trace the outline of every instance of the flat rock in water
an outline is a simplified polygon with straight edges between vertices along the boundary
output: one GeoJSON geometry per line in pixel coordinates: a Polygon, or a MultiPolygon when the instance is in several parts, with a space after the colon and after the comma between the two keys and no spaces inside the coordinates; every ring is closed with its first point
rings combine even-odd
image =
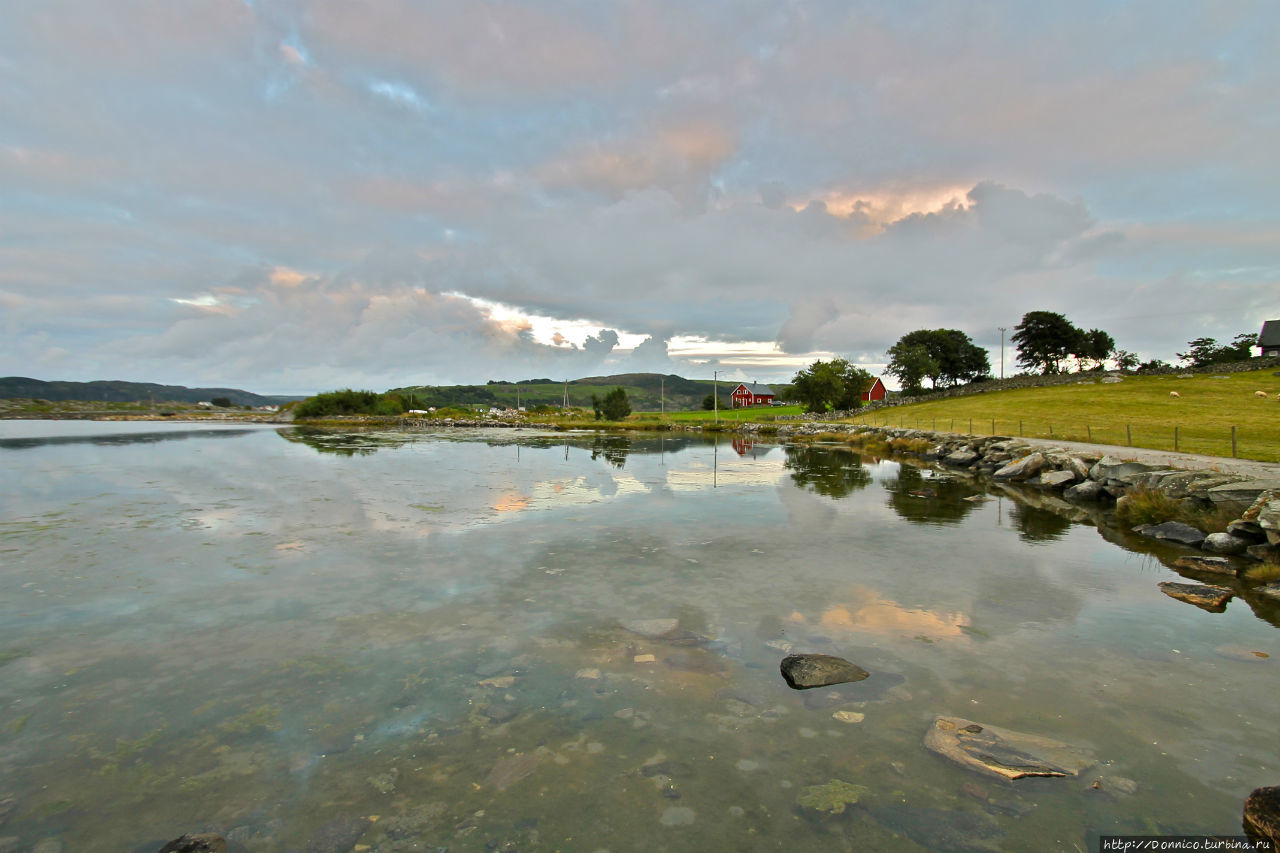
{"type": "Polygon", "coordinates": [[[503,758],[492,769],[483,783],[485,787],[493,787],[499,791],[503,791],[532,774],[541,762],[540,755],[530,753],[503,758]]]}
{"type": "Polygon", "coordinates": [[[1198,548],[1205,538],[1205,534],[1196,528],[1181,522],[1170,521],[1159,524],[1145,525],[1135,529],[1144,538],[1173,542],[1198,548]]]}
{"type": "Polygon", "coordinates": [[[1210,612],[1223,612],[1234,594],[1231,589],[1200,584],[1186,584],[1171,582],[1160,582],[1159,586],[1163,593],[1171,597],[1194,605],[1210,612]]]}
{"type": "Polygon", "coordinates": [[[1270,842],[1273,850],[1280,849],[1280,786],[1257,788],[1249,794],[1244,803],[1242,825],[1245,834],[1253,839],[1270,842]]]}
{"type": "Polygon", "coordinates": [[[1215,648],[1213,652],[1227,659],[1251,663],[1259,663],[1268,661],[1271,657],[1269,653],[1234,644],[1225,644],[1215,648]]]}
{"type": "Polygon", "coordinates": [[[1186,569],[1194,571],[1235,577],[1237,573],[1236,564],[1226,557],[1216,556],[1189,555],[1178,558],[1174,563],[1174,568],[1186,569]]]}
{"type": "Polygon", "coordinates": [[[659,638],[676,631],[678,624],[678,620],[673,618],[656,618],[652,619],[629,620],[620,622],[621,626],[629,632],[651,639],[659,638]]]}
{"type": "Polygon", "coordinates": [[[856,665],[840,657],[822,654],[800,654],[786,656],[780,663],[780,671],[787,684],[794,689],[800,690],[858,681],[868,678],[869,673],[856,665]]]}
{"type": "Polygon", "coordinates": [[[1029,777],[1053,777],[1074,776],[1097,762],[1086,750],[1056,740],[978,723],[960,718],[937,716],[925,735],[924,744],[928,749],[965,767],[986,775],[1011,780],[1029,777]]]}

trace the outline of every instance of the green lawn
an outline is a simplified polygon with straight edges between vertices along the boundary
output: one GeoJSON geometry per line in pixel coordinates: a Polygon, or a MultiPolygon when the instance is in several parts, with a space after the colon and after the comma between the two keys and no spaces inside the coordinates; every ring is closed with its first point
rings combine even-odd
{"type": "Polygon", "coordinates": [[[1280,462],[1280,379],[1271,368],[1252,372],[1226,375],[1127,377],[1117,384],[1103,384],[1093,376],[1082,376],[1081,384],[997,392],[888,408],[850,419],[855,422],[981,434],[997,434],[1093,442],[1167,450],[1177,449],[1184,452],[1280,462]],[[1268,392],[1266,400],[1254,396],[1257,390],[1268,392]],[[1235,454],[1232,440],[1235,431],[1235,454]]]}

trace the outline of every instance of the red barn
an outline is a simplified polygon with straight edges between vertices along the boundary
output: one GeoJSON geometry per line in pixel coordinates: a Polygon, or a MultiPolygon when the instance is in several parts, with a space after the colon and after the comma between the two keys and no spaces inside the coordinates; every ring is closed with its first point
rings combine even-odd
{"type": "Polygon", "coordinates": [[[877,377],[871,387],[863,393],[861,399],[865,402],[870,402],[882,400],[886,397],[886,389],[881,379],[877,377]]]}
{"type": "Polygon", "coordinates": [[[772,405],[776,395],[767,385],[739,383],[733,390],[731,394],[732,407],[741,407],[757,405],[772,405]]]}

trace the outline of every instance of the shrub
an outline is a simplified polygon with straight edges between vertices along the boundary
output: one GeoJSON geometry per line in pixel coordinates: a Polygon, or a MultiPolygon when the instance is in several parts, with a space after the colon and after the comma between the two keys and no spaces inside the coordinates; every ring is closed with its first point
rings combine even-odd
{"type": "Polygon", "coordinates": [[[1216,508],[1203,509],[1190,502],[1175,500],[1157,489],[1139,488],[1128,492],[1124,500],[1117,503],[1116,520],[1127,527],[1176,521],[1193,526],[1207,533],[1225,531],[1228,524],[1234,519],[1236,514],[1228,510],[1216,508]]]}
{"type": "Polygon", "coordinates": [[[408,407],[404,399],[397,395],[380,395],[372,391],[356,391],[348,389],[338,391],[328,392],[316,395],[298,404],[294,411],[295,416],[300,418],[319,417],[338,415],[374,415],[393,416],[401,414],[406,411],[408,407]]]}

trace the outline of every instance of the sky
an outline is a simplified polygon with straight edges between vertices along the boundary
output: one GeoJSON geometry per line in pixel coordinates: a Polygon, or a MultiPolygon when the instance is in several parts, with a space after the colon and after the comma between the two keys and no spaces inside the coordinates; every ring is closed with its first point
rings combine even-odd
{"type": "Polygon", "coordinates": [[[1201,335],[1225,342],[1280,314],[1280,3],[1262,2],[816,2],[363,0],[0,0],[0,374],[71,380],[118,379],[287,393],[646,372],[780,382],[817,358],[845,357],[877,374],[896,339],[917,328],[959,328],[989,352],[997,376],[1005,327],[1004,372],[1016,371],[1007,337],[1028,310],[1058,311],[1080,327],[1108,330],[1121,348],[1168,362],[1201,335]]]}

